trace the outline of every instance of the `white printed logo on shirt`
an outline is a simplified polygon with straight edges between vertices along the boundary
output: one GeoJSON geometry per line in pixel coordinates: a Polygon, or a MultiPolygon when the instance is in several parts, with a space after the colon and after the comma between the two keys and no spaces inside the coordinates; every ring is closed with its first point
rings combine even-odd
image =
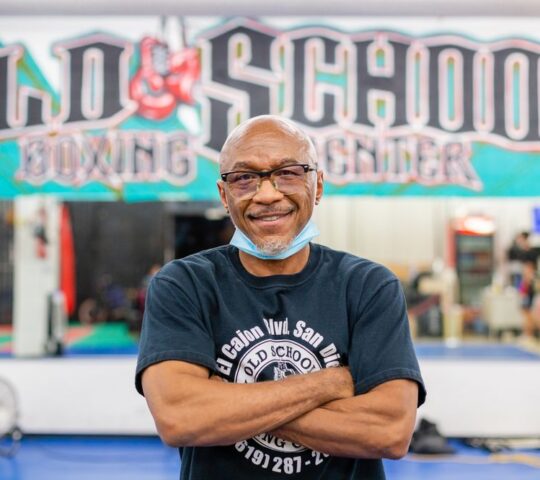
{"type": "MultiPolygon", "coordinates": [[[[229,342],[221,346],[217,362],[218,370],[225,380],[237,383],[252,383],[265,380],[280,380],[291,375],[310,373],[321,369],[340,365],[340,355],[334,343],[325,344],[324,336],[307,326],[306,322],[302,320],[296,322],[291,332],[288,319],[278,320],[264,318],[263,327],[257,326],[244,330],[237,330],[229,342]]],[[[322,464],[328,455],[310,450],[301,445],[286,441],[267,433],[263,433],[251,439],[235,443],[235,448],[244,458],[260,468],[286,474],[300,473],[305,469],[322,464]]]]}

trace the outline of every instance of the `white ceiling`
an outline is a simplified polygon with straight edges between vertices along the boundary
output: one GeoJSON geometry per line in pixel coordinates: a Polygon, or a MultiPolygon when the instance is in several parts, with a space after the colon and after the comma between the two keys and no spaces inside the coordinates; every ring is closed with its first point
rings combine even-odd
{"type": "Polygon", "coordinates": [[[255,16],[270,15],[335,15],[382,16],[515,16],[523,17],[540,16],[540,1],[536,0],[359,0],[290,0],[270,2],[266,0],[125,0],[0,0],[0,15],[149,15],[162,14],[185,15],[251,15],[255,16]]]}

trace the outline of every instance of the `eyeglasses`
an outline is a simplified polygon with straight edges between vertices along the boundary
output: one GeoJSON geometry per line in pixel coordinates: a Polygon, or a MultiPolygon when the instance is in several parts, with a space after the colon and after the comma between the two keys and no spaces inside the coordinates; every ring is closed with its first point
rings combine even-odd
{"type": "Polygon", "coordinates": [[[239,199],[247,199],[253,197],[259,189],[264,178],[269,178],[275,189],[285,195],[289,195],[297,193],[303,189],[307,173],[311,171],[317,171],[317,168],[306,164],[293,164],[266,171],[233,171],[220,174],[222,179],[228,185],[232,195],[239,199]]]}

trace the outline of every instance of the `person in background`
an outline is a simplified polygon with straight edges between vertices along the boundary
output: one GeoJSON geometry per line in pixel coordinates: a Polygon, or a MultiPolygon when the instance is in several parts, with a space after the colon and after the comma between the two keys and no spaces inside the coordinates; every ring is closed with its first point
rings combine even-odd
{"type": "Polygon", "coordinates": [[[145,306],[145,301],[148,287],[153,277],[158,273],[162,266],[159,264],[153,264],[148,270],[142,279],[139,287],[137,291],[136,305],[142,316],[144,314],[145,306]]]}
{"type": "Polygon", "coordinates": [[[132,301],[133,307],[135,314],[129,317],[128,326],[130,332],[138,335],[140,334],[145,307],[146,296],[148,287],[155,274],[160,270],[161,266],[160,264],[152,264],[141,280],[139,286],[135,289],[132,301]]]}
{"type": "Polygon", "coordinates": [[[536,255],[532,249],[529,240],[530,235],[528,231],[523,231],[517,234],[507,252],[507,259],[509,263],[510,284],[517,289],[519,289],[522,282],[524,263],[531,261],[536,261],[536,255]]]}
{"type": "Polygon", "coordinates": [[[540,323],[536,306],[537,295],[539,291],[539,281],[537,273],[536,261],[528,260],[523,263],[522,277],[519,289],[522,301],[521,304],[525,319],[524,332],[525,336],[531,338],[540,331],[540,323]]]}

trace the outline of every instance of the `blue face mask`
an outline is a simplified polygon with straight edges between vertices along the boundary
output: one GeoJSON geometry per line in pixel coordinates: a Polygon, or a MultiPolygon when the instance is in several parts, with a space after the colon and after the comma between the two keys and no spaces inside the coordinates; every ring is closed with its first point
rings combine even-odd
{"type": "Polygon", "coordinates": [[[240,250],[248,254],[264,260],[278,260],[285,259],[295,254],[303,248],[314,238],[320,234],[314,222],[310,220],[303,229],[293,240],[287,249],[275,255],[269,255],[262,252],[256,246],[240,229],[236,228],[235,232],[230,241],[231,245],[235,246],[240,250]]]}

